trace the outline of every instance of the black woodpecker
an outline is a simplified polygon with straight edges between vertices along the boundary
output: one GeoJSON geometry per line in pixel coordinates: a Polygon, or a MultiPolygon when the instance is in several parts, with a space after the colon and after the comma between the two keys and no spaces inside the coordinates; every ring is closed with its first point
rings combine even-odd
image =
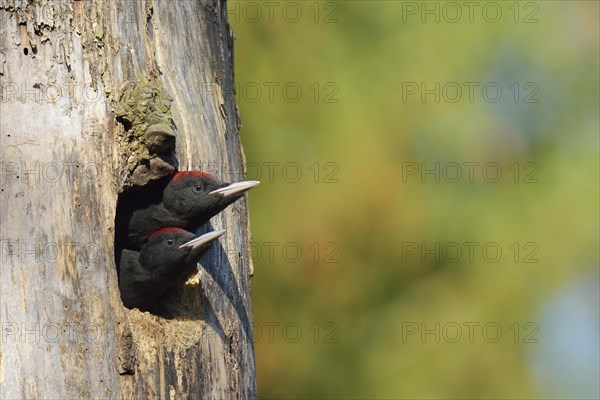
{"type": "Polygon", "coordinates": [[[117,211],[118,218],[123,218],[117,240],[120,247],[128,249],[139,250],[153,232],[166,227],[176,227],[191,230],[195,230],[235,201],[243,196],[246,191],[258,185],[260,181],[244,181],[233,183],[225,183],[204,172],[196,171],[181,171],[173,175],[166,180],[164,186],[160,187],[139,200],[131,202],[123,201],[134,205],[138,208],[121,214],[117,211]]]}
{"type": "Polygon", "coordinates": [[[192,233],[179,228],[169,228],[159,230],[150,236],[149,240],[142,248],[140,252],[124,249],[120,258],[119,279],[119,286],[123,303],[128,308],[137,308],[143,311],[150,311],[166,295],[177,287],[181,285],[197,271],[197,264],[200,258],[204,254],[211,244],[223,234],[226,230],[218,230],[210,232],[198,237],[192,233]]]}

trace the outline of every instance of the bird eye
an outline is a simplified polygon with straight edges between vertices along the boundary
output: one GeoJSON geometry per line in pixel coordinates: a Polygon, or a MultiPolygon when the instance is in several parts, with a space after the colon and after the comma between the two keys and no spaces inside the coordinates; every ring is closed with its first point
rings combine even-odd
{"type": "Polygon", "coordinates": [[[168,246],[170,247],[174,245],[175,244],[175,240],[173,239],[166,239],[164,243],[165,243],[167,247],[168,246]]]}
{"type": "Polygon", "coordinates": [[[194,185],[193,190],[193,191],[198,193],[203,191],[203,189],[201,185],[194,185]]]}

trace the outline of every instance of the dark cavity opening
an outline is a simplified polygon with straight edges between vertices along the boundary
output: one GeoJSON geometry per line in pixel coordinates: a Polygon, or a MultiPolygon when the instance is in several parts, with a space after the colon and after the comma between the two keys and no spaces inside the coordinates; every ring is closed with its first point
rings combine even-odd
{"type": "Polygon", "coordinates": [[[117,116],[116,119],[116,121],[122,125],[123,125],[125,131],[129,131],[133,127],[132,122],[122,116],[117,116]]]}

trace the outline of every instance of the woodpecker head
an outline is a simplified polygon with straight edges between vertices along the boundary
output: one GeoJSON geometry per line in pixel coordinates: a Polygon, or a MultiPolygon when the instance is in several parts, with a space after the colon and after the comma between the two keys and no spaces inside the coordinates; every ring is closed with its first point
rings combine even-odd
{"type": "Polygon", "coordinates": [[[209,246],[223,234],[226,230],[219,230],[210,232],[198,237],[192,233],[179,228],[163,228],[151,235],[148,242],[141,248],[139,259],[140,264],[152,274],[155,278],[163,278],[169,282],[189,273],[196,265],[201,256],[205,253],[209,246]]]}
{"type": "Polygon", "coordinates": [[[163,203],[166,208],[177,215],[188,220],[193,221],[196,226],[204,223],[243,195],[248,190],[258,185],[260,181],[244,181],[233,183],[225,183],[206,173],[198,171],[182,171],[174,174],[164,191],[163,203]]]}

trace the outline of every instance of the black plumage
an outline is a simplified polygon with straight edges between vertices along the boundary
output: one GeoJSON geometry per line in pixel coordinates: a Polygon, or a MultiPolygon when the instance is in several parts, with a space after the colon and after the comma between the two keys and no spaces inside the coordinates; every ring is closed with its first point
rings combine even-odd
{"type": "Polygon", "coordinates": [[[198,171],[183,171],[175,174],[167,179],[163,179],[153,184],[144,192],[138,192],[120,199],[117,211],[116,243],[118,248],[139,250],[153,232],[166,227],[176,227],[191,230],[195,230],[242,196],[247,191],[261,182],[255,181],[244,181],[231,184],[225,183],[206,173],[198,171]]]}
{"type": "Polygon", "coordinates": [[[119,279],[119,286],[123,303],[127,308],[137,308],[143,311],[148,311],[153,309],[161,299],[180,286],[197,271],[197,264],[200,258],[214,241],[218,239],[225,231],[221,230],[209,232],[199,237],[190,232],[177,228],[164,228],[154,233],[140,251],[124,249],[120,258],[119,279]]]}

